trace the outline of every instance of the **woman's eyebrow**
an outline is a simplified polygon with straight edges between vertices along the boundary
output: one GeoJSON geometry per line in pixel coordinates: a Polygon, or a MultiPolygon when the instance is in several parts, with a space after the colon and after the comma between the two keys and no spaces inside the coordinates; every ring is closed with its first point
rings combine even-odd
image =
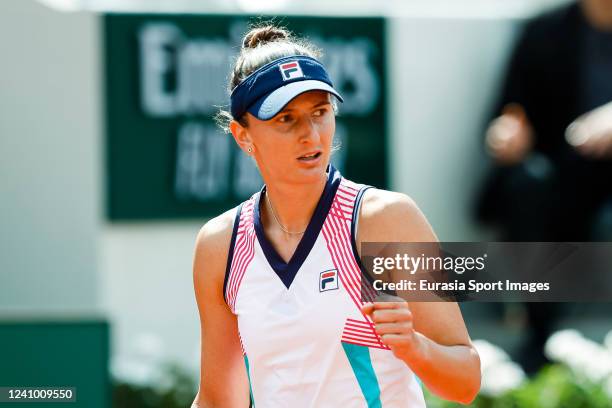
{"type": "Polygon", "coordinates": [[[331,105],[331,103],[330,102],[326,100],[327,101],[322,101],[312,106],[314,108],[326,105],[331,105]]]}
{"type": "MultiPolygon", "coordinates": [[[[327,101],[322,101],[320,102],[315,104],[311,106],[311,108],[315,108],[326,105],[331,105],[331,102],[327,101]]],[[[294,108],[284,107],[279,113],[287,112],[295,110],[294,108]]]]}

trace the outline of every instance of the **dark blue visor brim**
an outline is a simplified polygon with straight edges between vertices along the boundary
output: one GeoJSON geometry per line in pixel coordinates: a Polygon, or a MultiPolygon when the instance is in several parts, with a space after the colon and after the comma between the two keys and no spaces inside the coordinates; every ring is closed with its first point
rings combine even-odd
{"type": "Polygon", "coordinates": [[[271,119],[277,114],[293,99],[299,95],[306,92],[316,90],[326,91],[337,97],[340,102],[343,102],[343,99],[337,91],[331,86],[323,81],[313,80],[304,80],[290,83],[277,89],[255,101],[248,109],[249,112],[260,120],[267,120],[271,119]]]}

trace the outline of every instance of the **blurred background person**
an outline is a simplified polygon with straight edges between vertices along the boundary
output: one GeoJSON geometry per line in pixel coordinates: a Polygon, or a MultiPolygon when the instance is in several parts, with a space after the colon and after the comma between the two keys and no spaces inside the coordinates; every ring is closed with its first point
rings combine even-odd
{"type": "MultiPolygon", "coordinates": [[[[486,132],[485,147],[494,164],[477,199],[476,213],[479,220],[499,226],[502,241],[603,241],[612,238],[612,55],[612,0],[581,0],[551,11],[528,22],[519,38],[512,55],[499,101],[495,107],[496,118],[491,121],[486,132]]],[[[527,372],[534,372],[546,361],[542,349],[560,314],[560,305],[553,303],[527,303],[526,307],[530,333],[518,358],[527,372]]]]}

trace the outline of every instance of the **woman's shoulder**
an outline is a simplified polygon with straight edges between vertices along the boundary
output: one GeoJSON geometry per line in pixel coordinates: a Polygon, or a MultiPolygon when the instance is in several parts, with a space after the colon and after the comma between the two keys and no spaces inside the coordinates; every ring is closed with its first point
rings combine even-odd
{"type": "Polygon", "coordinates": [[[413,198],[403,193],[375,188],[369,188],[364,192],[360,209],[359,222],[362,241],[428,241],[435,236],[425,216],[413,198]]]}
{"type": "Polygon", "coordinates": [[[375,188],[368,188],[363,194],[361,209],[361,218],[378,220],[381,219],[392,218],[395,216],[405,216],[418,211],[418,207],[415,201],[408,195],[403,193],[375,188]]]}
{"type": "Polygon", "coordinates": [[[235,219],[237,211],[237,207],[229,210],[207,221],[200,229],[198,236],[198,242],[203,241],[208,244],[218,244],[226,238],[228,239],[228,244],[232,233],[235,219]]]}
{"type": "Polygon", "coordinates": [[[198,269],[199,264],[206,265],[206,270],[209,270],[220,277],[224,276],[228,253],[231,239],[234,228],[234,223],[238,209],[237,207],[223,213],[207,221],[200,229],[197,235],[196,242],[196,260],[206,260],[194,266],[198,269]]]}

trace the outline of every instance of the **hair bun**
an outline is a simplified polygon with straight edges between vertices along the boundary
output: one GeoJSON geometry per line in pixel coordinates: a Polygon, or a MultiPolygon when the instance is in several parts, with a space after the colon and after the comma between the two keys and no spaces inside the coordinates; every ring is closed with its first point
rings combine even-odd
{"type": "Polygon", "coordinates": [[[242,48],[256,48],[257,46],[280,40],[290,39],[290,34],[288,30],[271,25],[267,25],[265,26],[257,27],[250,30],[243,39],[242,48]]]}

